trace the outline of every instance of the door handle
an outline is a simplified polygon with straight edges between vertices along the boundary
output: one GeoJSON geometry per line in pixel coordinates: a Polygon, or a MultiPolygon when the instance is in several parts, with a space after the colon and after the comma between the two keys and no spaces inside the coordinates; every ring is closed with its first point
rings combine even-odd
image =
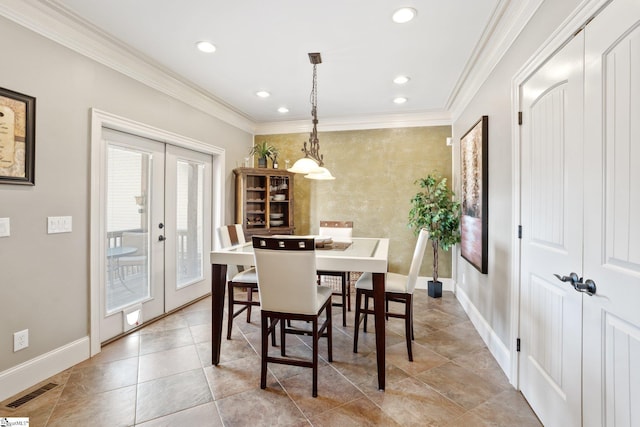
{"type": "Polygon", "coordinates": [[[158,238],[158,241],[162,241],[161,242],[166,240],[166,237],[164,235],[160,235],[158,238]]]}
{"type": "Polygon", "coordinates": [[[569,276],[561,276],[557,274],[553,275],[563,282],[569,282],[573,286],[576,291],[585,293],[591,296],[596,294],[597,287],[594,281],[588,278],[584,283],[582,278],[578,277],[578,276],[575,272],[571,272],[569,276]]]}

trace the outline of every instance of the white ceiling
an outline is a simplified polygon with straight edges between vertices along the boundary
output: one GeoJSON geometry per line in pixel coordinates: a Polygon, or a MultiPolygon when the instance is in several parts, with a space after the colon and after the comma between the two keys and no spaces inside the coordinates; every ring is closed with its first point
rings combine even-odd
{"type": "MultiPolygon", "coordinates": [[[[531,0],[295,0],[23,0],[39,7],[48,22],[63,16],[66,24],[72,23],[81,36],[90,33],[104,41],[99,47],[115,46],[124,53],[113,57],[144,63],[146,67],[161,71],[257,125],[309,120],[312,68],[307,53],[320,51],[323,62],[318,67],[318,113],[321,129],[323,121],[345,122],[353,118],[372,117],[448,114],[460,97],[461,87],[479,78],[473,75],[479,68],[490,69],[492,64],[482,64],[483,59],[497,60],[508,39],[514,37],[532,11],[526,9],[531,0]],[[406,24],[395,24],[391,19],[393,12],[401,6],[411,6],[418,11],[417,18],[406,24]],[[210,40],[218,50],[211,54],[202,53],[194,47],[198,40],[210,40]],[[394,85],[393,79],[402,73],[412,79],[403,86],[394,85]],[[397,105],[392,102],[397,95],[409,98],[405,104],[397,105]],[[254,94],[259,90],[269,91],[272,95],[264,100],[254,94]],[[290,110],[287,114],[278,113],[277,108],[283,106],[290,110]]],[[[50,37],[57,29],[39,30],[45,22],[32,23],[36,30],[50,37]]],[[[99,60],[103,52],[89,55],[99,60]]],[[[75,44],[67,38],[67,45],[75,44]]]]}

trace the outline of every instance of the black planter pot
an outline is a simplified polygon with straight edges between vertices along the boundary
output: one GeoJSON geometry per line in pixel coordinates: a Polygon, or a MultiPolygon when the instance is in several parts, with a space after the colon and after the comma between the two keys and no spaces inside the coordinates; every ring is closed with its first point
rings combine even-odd
{"type": "Polygon", "coordinates": [[[267,158],[265,157],[259,157],[258,162],[258,167],[262,168],[266,168],[267,166],[267,158]]]}
{"type": "Polygon", "coordinates": [[[428,295],[433,298],[440,298],[442,295],[442,282],[438,281],[437,282],[429,281],[428,282],[428,295]]]}

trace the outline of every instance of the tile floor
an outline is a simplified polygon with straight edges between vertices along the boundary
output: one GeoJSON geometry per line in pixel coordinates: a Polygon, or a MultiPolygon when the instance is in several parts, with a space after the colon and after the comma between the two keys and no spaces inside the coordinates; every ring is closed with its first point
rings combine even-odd
{"type": "MultiPolygon", "coordinates": [[[[342,328],[340,307],[333,307],[334,335],[333,363],[320,362],[318,398],[311,398],[311,369],[271,364],[267,390],[259,389],[260,361],[259,311],[255,313],[249,325],[242,316],[235,321],[232,341],[223,340],[220,366],[211,366],[211,302],[209,297],[104,347],[100,354],[47,380],[60,385],[15,410],[5,408],[15,397],[0,403],[0,417],[30,417],[30,426],[306,426],[540,426],[539,422],[520,393],[510,385],[452,293],[446,291],[441,299],[430,299],[424,290],[417,290],[415,298],[415,323],[414,362],[407,361],[402,319],[390,319],[387,324],[387,386],[384,392],[377,390],[374,333],[360,334],[359,354],[352,353],[353,311],[349,313],[348,327],[342,328]]],[[[290,337],[287,346],[289,355],[310,355],[307,337],[290,337]]],[[[320,357],[326,356],[326,345],[322,343],[320,357]]]]}

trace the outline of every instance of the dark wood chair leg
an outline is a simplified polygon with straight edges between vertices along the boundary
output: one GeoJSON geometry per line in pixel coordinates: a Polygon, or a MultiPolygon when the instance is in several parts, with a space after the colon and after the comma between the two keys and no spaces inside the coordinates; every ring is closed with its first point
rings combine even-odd
{"type": "Polygon", "coordinates": [[[350,276],[350,272],[346,272],[345,274],[345,278],[347,293],[347,307],[348,311],[351,311],[351,285],[350,287],[351,281],[350,276]]]}
{"type": "Polygon", "coordinates": [[[413,300],[411,295],[411,301],[410,306],[411,312],[410,310],[411,328],[411,336],[412,340],[415,340],[414,330],[413,323],[413,300]]]}
{"type": "Polygon", "coordinates": [[[227,283],[228,305],[228,315],[227,340],[231,340],[231,335],[233,323],[234,313],[234,302],[233,304],[234,296],[234,289],[231,283],[227,283]]]}
{"type": "Polygon", "coordinates": [[[343,327],[346,327],[346,313],[347,309],[346,300],[346,288],[348,285],[346,278],[346,273],[343,273],[341,277],[342,282],[341,297],[342,305],[342,309],[343,327]]]}
{"type": "Polygon", "coordinates": [[[327,334],[328,356],[328,360],[329,362],[333,362],[332,353],[332,313],[331,304],[327,304],[326,312],[327,320],[327,334]]]}
{"type": "Polygon", "coordinates": [[[360,311],[361,299],[362,295],[361,291],[357,289],[356,292],[356,305],[355,310],[354,333],[354,341],[353,352],[357,354],[358,338],[360,323],[360,311]]]}
{"type": "Polygon", "coordinates": [[[268,346],[269,320],[265,313],[261,312],[261,346],[262,344],[261,353],[261,380],[260,385],[261,389],[266,389],[267,364],[268,346]]]}
{"type": "MultiPolygon", "coordinates": [[[[312,322],[313,332],[312,330],[313,343],[312,354],[313,352],[312,361],[312,372],[313,370],[312,379],[312,396],[317,398],[318,373],[318,340],[319,336],[318,331],[318,319],[319,318],[315,317],[312,322]]],[[[331,304],[331,302],[328,303],[331,304]]]]}
{"type": "Polygon", "coordinates": [[[364,294],[364,309],[365,311],[363,315],[364,317],[364,319],[363,324],[364,322],[363,332],[367,333],[367,321],[368,315],[367,311],[369,310],[369,296],[366,294],[364,294]]]}
{"type": "Polygon", "coordinates": [[[412,332],[411,311],[412,295],[408,293],[405,298],[405,331],[407,347],[409,361],[413,361],[412,350],[412,332]]]}
{"type": "MultiPolygon", "coordinates": [[[[286,356],[286,336],[285,321],[284,323],[281,319],[280,321],[280,325],[281,347],[281,356],[284,357],[286,356]]],[[[275,329],[274,332],[275,334],[275,329]]]]}
{"type": "Polygon", "coordinates": [[[272,346],[275,347],[276,347],[276,337],[275,332],[277,323],[281,320],[280,319],[276,319],[274,318],[272,319],[271,320],[271,328],[273,329],[273,333],[271,335],[272,346]]]}
{"type": "MultiPolygon", "coordinates": [[[[249,287],[244,289],[247,293],[247,300],[248,302],[252,302],[253,298],[253,289],[249,287]]],[[[250,305],[248,305],[247,310],[247,323],[250,323],[251,321],[251,316],[252,306],[250,305]]]]}

